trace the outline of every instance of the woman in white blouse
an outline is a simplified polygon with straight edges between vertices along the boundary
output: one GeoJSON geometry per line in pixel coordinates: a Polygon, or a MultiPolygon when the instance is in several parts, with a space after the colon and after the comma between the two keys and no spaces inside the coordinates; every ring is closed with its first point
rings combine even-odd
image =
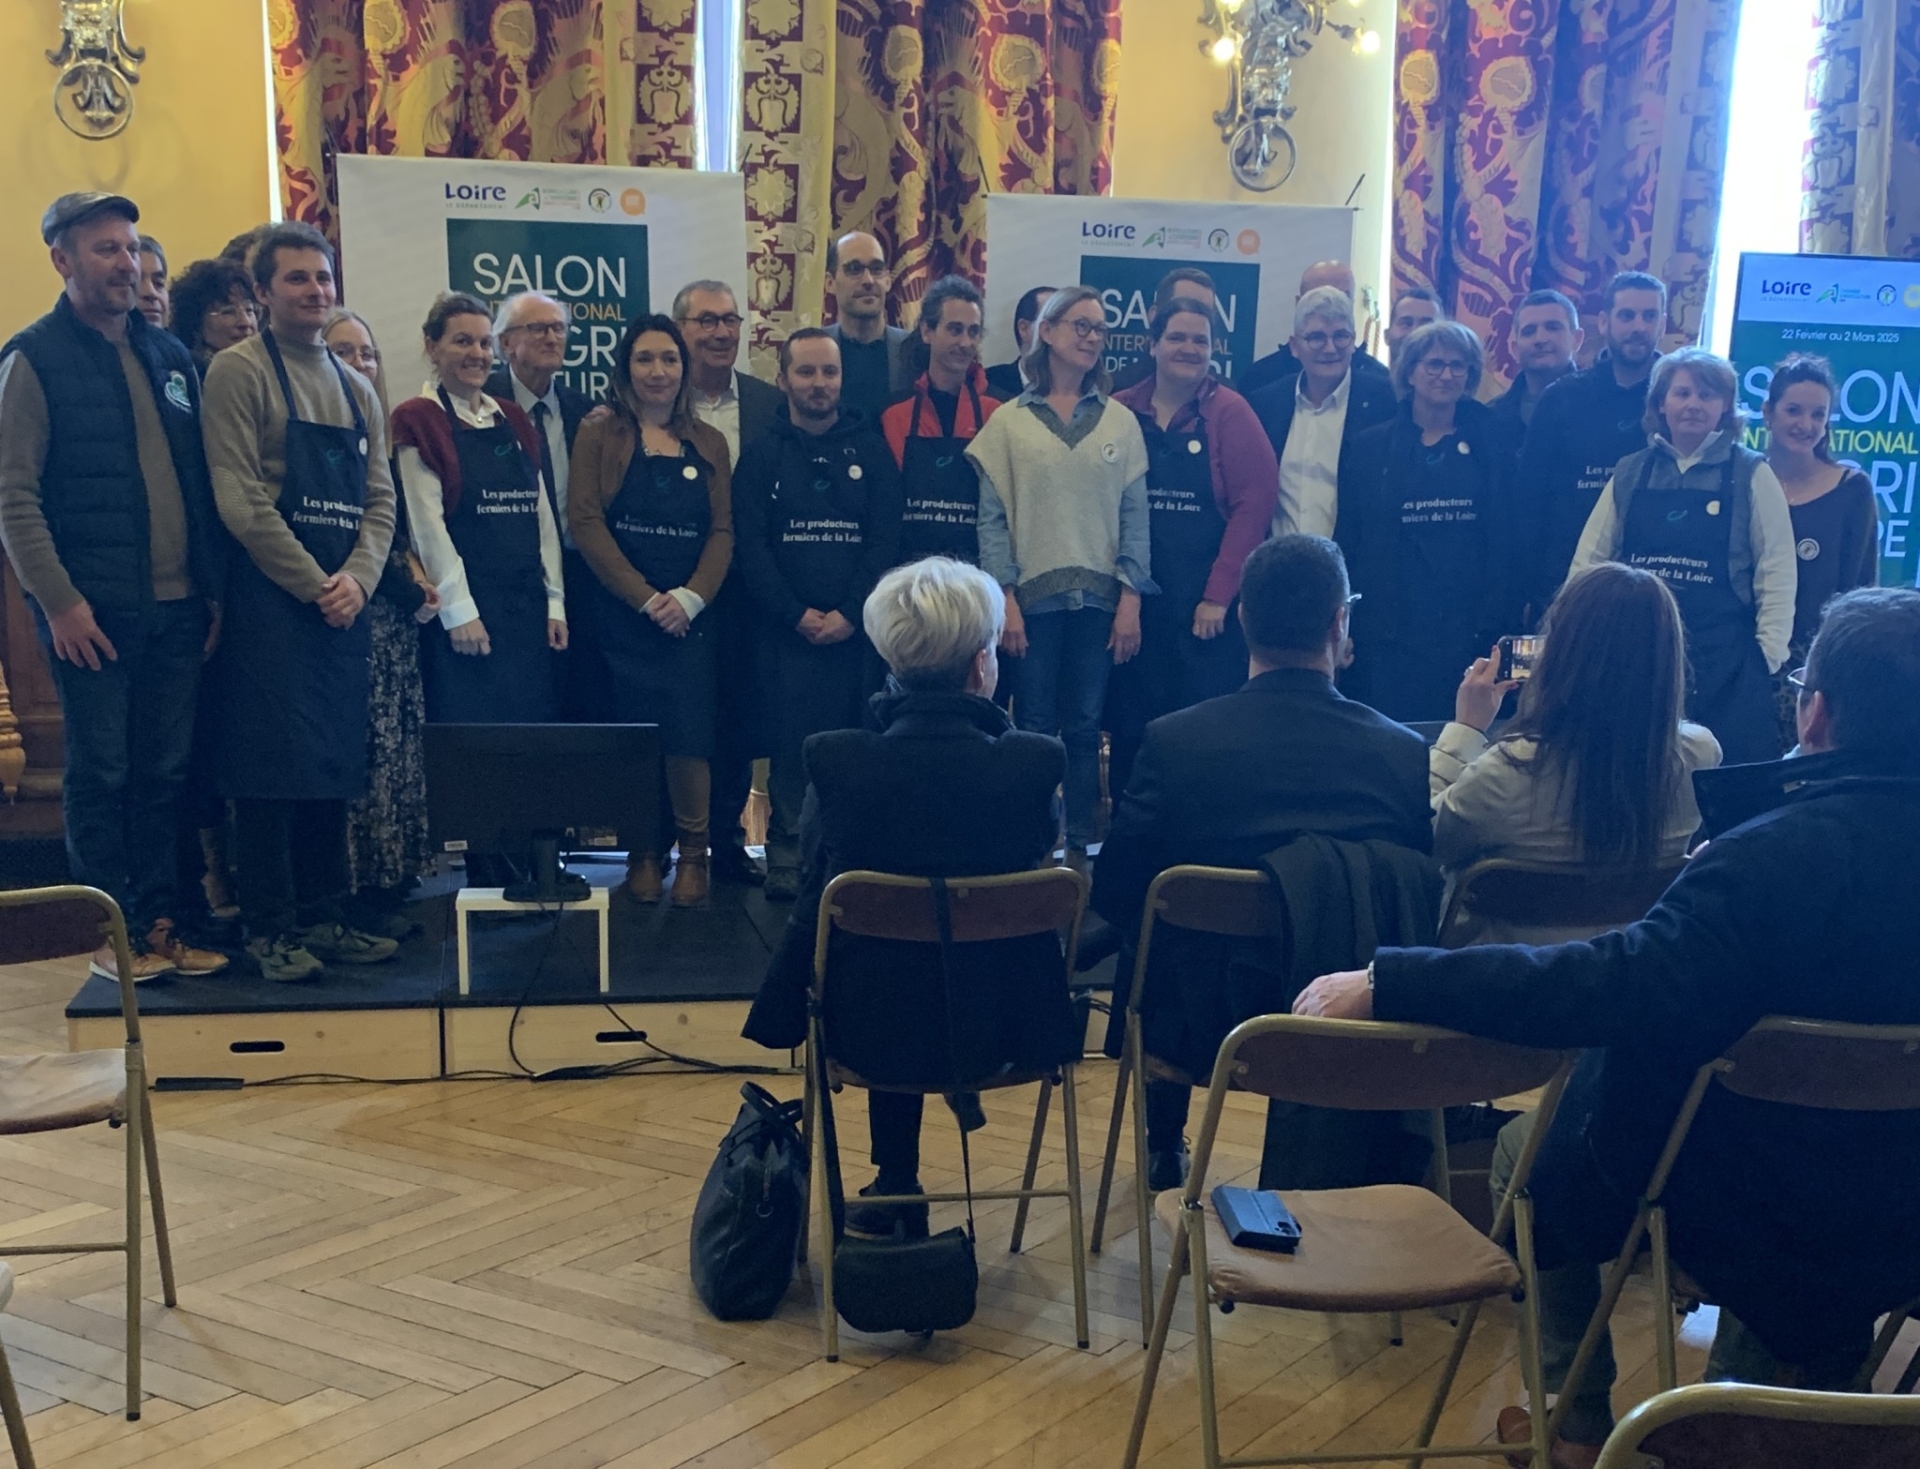
{"type": "Polygon", "coordinates": [[[1546,614],[1541,652],[1521,693],[1516,716],[1499,739],[1489,743],[1486,732],[1513,683],[1498,681],[1497,650],[1471,665],[1456,694],[1456,712],[1430,753],[1430,782],[1435,818],[1434,856],[1453,874],[1488,857],[1619,870],[1646,870],[1682,859],[1701,821],[1691,786],[1692,771],[1720,764],[1721,748],[1709,730],[1682,720],[1687,665],[1679,610],[1664,581],[1649,571],[1605,562],[1570,577],[1546,614]]]}

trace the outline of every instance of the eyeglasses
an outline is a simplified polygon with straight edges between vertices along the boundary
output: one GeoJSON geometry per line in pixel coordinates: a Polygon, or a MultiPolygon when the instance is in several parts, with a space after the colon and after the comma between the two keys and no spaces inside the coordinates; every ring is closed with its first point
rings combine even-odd
{"type": "Polygon", "coordinates": [[[1363,598],[1363,594],[1355,592],[1349,595],[1346,599],[1345,605],[1350,609],[1363,598]]]}
{"type": "Polygon", "coordinates": [[[1082,319],[1072,319],[1069,323],[1077,338],[1082,341],[1105,340],[1109,335],[1108,329],[1103,323],[1082,319]]]}
{"type": "Polygon", "coordinates": [[[228,303],[211,308],[207,314],[212,317],[225,321],[232,321],[244,318],[250,321],[258,321],[259,309],[251,303],[245,304],[228,303]]]}
{"type": "Polygon", "coordinates": [[[514,332],[523,332],[533,336],[555,339],[564,339],[568,333],[568,324],[545,322],[521,324],[506,328],[502,335],[514,332]]]}
{"type": "Polygon", "coordinates": [[[1357,338],[1353,332],[1343,330],[1331,334],[1324,332],[1313,332],[1304,335],[1301,340],[1306,347],[1314,351],[1322,351],[1332,346],[1343,350],[1352,346],[1357,338]]]}
{"type": "Polygon", "coordinates": [[[852,278],[871,277],[877,279],[888,275],[889,271],[885,261],[841,261],[838,267],[839,273],[852,278]]]}
{"type": "Polygon", "coordinates": [[[711,331],[722,328],[737,330],[743,323],[744,318],[739,313],[728,313],[722,314],[707,312],[696,316],[678,318],[682,323],[695,325],[705,331],[711,331]]]}
{"type": "Polygon", "coordinates": [[[1434,377],[1458,376],[1465,377],[1470,371],[1469,364],[1462,361],[1425,358],[1418,365],[1418,369],[1429,376],[1434,377]]]}
{"type": "Polygon", "coordinates": [[[380,360],[380,354],[377,347],[342,344],[331,346],[330,350],[336,358],[350,365],[359,366],[376,366],[380,360]]]}
{"type": "Polygon", "coordinates": [[[1796,696],[1803,696],[1812,691],[1808,689],[1806,681],[1808,669],[1804,665],[1788,672],[1786,676],[1788,684],[1795,690],[1796,696]]]}

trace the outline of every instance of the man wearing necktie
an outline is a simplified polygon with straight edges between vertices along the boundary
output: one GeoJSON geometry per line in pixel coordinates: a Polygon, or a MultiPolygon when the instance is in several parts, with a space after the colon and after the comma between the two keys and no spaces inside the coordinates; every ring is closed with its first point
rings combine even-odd
{"type": "Polygon", "coordinates": [[[540,436],[542,473],[563,538],[563,575],[568,591],[569,650],[558,659],[562,681],[560,697],[563,716],[570,722],[597,722],[605,712],[600,707],[606,684],[585,596],[592,576],[565,530],[570,453],[580,423],[595,408],[592,400],[562,379],[569,341],[570,313],[565,303],[543,292],[529,291],[508,296],[497,308],[494,335],[504,362],[493,372],[486,389],[495,399],[514,402],[528,414],[540,436]]]}

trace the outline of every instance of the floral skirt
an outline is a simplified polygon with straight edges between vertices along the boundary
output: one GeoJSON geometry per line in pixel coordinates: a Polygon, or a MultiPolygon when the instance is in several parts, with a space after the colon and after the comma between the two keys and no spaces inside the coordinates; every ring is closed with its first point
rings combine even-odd
{"type": "Polygon", "coordinates": [[[404,888],[430,868],[434,856],[429,842],[424,767],[423,727],[426,721],[418,626],[410,614],[378,596],[370,602],[371,638],[370,712],[367,792],[348,808],[348,857],[352,891],[404,888]]]}

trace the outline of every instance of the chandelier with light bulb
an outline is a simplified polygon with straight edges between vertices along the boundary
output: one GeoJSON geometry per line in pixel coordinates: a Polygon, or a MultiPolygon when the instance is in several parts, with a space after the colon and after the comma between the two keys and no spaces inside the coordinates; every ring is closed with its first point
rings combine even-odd
{"type": "Polygon", "coordinates": [[[1349,24],[1329,19],[1334,0],[1204,0],[1199,23],[1212,34],[1200,48],[1229,71],[1228,105],[1213,115],[1228,146],[1231,173],[1244,188],[1264,192],[1279,188],[1290,176],[1298,160],[1295,143],[1284,124],[1297,112],[1289,100],[1292,63],[1312,49],[1313,38],[1328,31],[1351,43],[1356,54],[1375,55],[1381,48],[1380,34],[1362,24],[1349,24]]]}

